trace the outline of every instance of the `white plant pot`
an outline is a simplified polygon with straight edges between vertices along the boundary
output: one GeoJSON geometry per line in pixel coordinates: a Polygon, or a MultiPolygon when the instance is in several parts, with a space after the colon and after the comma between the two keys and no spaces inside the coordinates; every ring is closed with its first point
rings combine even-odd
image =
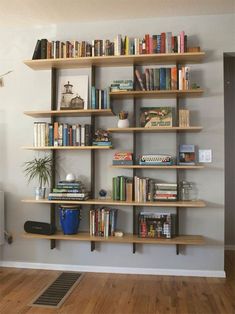
{"type": "Polygon", "coordinates": [[[119,119],[118,122],[118,128],[128,128],[129,126],[129,120],[127,119],[119,119]]]}
{"type": "Polygon", "coordinates": [[[45,187],[39,188],[41,187],[37,187],[35,190],[35,198],[36,200],[45,199],[46,192],[46,188],[45,187]]]}

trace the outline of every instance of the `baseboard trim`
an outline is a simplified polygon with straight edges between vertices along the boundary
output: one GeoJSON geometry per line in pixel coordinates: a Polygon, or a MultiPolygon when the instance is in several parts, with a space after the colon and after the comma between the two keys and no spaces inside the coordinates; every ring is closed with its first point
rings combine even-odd
{"type": "Polygon", "coordinates": [[[235,251],[235,245],[225,245],[225,250],[228,250],[235,251]]]}
{"type": "Polygon", "coordinates": [[[147,268],[141,268],[119,267],[93,266],[79,265],[56,264],[38,263],[6,261],[0,261],[0,266],[4,267],[23,268],[32,269],[55,270],[66,271],[92,272],[103,273],[108,273],[131,274],[154,275],[179,276],[205,277],[225,278],[226,276],[225,272],[223,271],[196,270],[171,269],[147,268]]]}

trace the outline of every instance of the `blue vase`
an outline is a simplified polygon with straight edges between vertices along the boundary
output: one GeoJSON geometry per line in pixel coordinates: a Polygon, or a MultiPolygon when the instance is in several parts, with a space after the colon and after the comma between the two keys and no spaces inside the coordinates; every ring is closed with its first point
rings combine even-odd
{"type": "Polygon", "coordinates": [[[80,220],[80,208],[77,206],[62,206],[61,204],[60,209],[60,221],[63,232],[65,235],[69,235],[78,233],[78,231],[80,220]]]}

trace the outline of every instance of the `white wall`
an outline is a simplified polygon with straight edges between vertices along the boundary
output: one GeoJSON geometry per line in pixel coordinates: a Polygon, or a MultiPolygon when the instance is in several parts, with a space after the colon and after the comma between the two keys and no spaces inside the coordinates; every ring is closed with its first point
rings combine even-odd
{"type": "MultiPolygon", "coordinates": [[[[0,186],[6,193],[6,205],[7,227],[9,231],[13,232],[15,241],[11,246],[5,245],[2,257],[4,261],[16,261],[84,265],[154,268],[209,270],[223,270],[224,264],[224,144],[223,99],[223,52],[234,51],[234,15],[220,15],[218,16],[185,17],[102,22],[98,23],[51,25],[44,27],[37,26],[33,28],[0,30],[1,44],[0,48],[1,72],[12,69],[15,71],[5,79],[5,87],[0,89],[0,114],[1,142],[0,186]],[[205,95],[201,98],[183,100],[195,113],[194,122],[204,127],[203,133],[195,134],[186,134],[185,142],[213,149],[213,164],[204,170],[186,171],[185,178],[196,183],[199,191],[199,197],[207,202],[207,208],[187,209],[181,210],[181,233],[190,234],[201,234],[206,237],[207,245],[199,247],[188,246],[182,255],[175,256],[175,246],[157,246],[153,245],[137,246],[137,254],[132,254],[132,249],[130,245],[97,244],[98,251],[91,253],[89,243],[81,243],[65,241],[59,242],[56,249],[51,251],[48,242],[41,240],[25,240],[20,237],[25,220],[36,220],[49,221],[49,206],[22,204],[20,199],[31,196],[33,187],[27,185],[22,172],[22,163],[32,158],[34,153],[21,150],[21,146],[32,143],[33,119],[23,115],[23,110],[45,109],[50,107],[50,71],[34,71],[28,68],[21,62],[25,59],[30,59],[37,39],[42,38],[65,40],[69,39],[88,40],[96,38],[112,38],[119,33],[134,36],[142,36],[146,33],[155,34],[164,31],[171,31],[176,34],[183,29],[189,36],[189,45],[199,45],[207,53],[204,63],[192,66],[194,78],[205,90],[205,95]]],[[[126,171],[121,172],[107,168],[111,163],[113,152],[98,152],[97,157],[98,188],[111,188],[111,178],[122,173],[130,173],[126,171]]],[[[69,152],[60,154],[64,161],[62,174],[74,170],[78,174],[89,176],[89,164],[84,163],[89,156],[89,152],[69,152]],[[70,160],[74,161],[72,166],[70,160]]],[[[131,69],[101,69],[99,76],[103,85],[116,78],[131,78],[131,69]]],[[[148,139],[160,144],[160,151],[175,150],[175,136],[171,134],[163,134],[157,137],[153,135],[148,139]]],[[[131,232],[132,212],[130,208],[120,208],[119,227],[125,232],[131,232]]],[[[118,149],[129,149],[131,144],[131,135],[113,135],[118,149]]],[[[150,176],[174,181],[175,172],[158,171],[150,176]]],[[[100,126],[115,126],[117,119],[113,118],[100,118],[100,126]]],[[[83,212],[82,228],[85,228],[89,206],[83,212]]],[[[167,105],[173,101],[163,100],[157,104],[167,105]]],[[[146,139],[145,135],[140,135],[140,144],[146,139]]],[[[144,152],[150,147],[148,142],[143,147],[144,152]]],[[[113,103],[121,109],[122,103],[113,103]]]]}

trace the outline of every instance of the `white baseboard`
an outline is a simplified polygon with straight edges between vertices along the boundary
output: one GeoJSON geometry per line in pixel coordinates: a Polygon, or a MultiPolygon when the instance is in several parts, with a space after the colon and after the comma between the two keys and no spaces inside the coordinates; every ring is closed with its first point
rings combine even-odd
{"type": "Polygon", "coordinates": [[[225,245],[225,250],[229,250],[234,251],[235,249],[235,245],[225,245]]]}
{"type": "Polygon", "coordinates": [[[94,266],[78,265],[57,264],[37,263],[19,262],[7,261],[0,261],[0,267],[12,267],[16,268],[39,269],[49,270],[72,271],[87,272],[108,273],[131,274],[154,275],[180,276],[206,277],[210,277],[225,278],[226,276],[224,271],[197,270],[170,269],[146,268],[141,268],[119,267],[94,266]]]}

